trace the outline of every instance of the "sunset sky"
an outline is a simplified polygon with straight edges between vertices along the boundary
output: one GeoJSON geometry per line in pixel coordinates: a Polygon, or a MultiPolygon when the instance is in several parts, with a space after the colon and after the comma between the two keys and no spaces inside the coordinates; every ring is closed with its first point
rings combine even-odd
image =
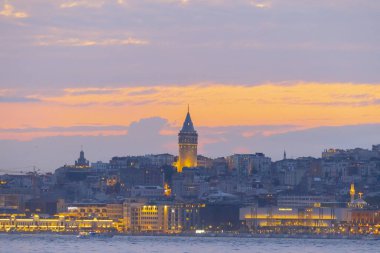
{"type": "Polygon", "coordinates": [[[177,153],[177,134],[185,117],[189,103],[192,119],[199,134],[200,154],[216,157],[230,154],[263,152],[275,160],[280,159],[285,149],[290,157],[319,156],[324,148],[371,148],[372,144],[380,144],[380,15],[380,2],[371,0],[100,0],[0,0],[0,114],[2,118],[0,128],[0,172],[28,170],[34,166],[44,171],[51,171],[64,164],[74,163],[82,144],[89,161],[107,160],[116,155],[141,155],[151,153],[177,153]]]}

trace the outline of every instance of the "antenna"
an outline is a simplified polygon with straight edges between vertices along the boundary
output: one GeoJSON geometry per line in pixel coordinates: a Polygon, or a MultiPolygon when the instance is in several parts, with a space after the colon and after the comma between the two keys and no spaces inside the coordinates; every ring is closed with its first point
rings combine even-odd
{"type": "Polygon", "coordinates": [[[189,112],[189,103],[188,105],[188,114],[189,112]]]}

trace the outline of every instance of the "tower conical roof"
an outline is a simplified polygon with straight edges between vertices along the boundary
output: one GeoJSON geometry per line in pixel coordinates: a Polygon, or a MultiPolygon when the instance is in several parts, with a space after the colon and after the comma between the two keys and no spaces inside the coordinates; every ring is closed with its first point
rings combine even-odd
{"type": "Polygon", "coordinates": [[[181,132],[195,132],[195,131],[192,120],[191,121],[191,117],[189,111],[187,112],[189,113],[187,113],[185,121],[184,120],[183,126],[181,130],[181,132]]]}

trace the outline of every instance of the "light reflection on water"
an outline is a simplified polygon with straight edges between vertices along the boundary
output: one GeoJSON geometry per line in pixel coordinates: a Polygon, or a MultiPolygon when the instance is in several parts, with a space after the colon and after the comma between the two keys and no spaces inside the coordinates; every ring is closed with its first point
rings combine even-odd
{"type": "Polygon", "coordinates": [[[295,252],[310,253],[323,253],[376,252],[380,252],[380,241],[370,240],[318,239],[289,239],[267,238],[263,239],[251,238],[214,238],[180,237],[146,237],[116,236],[112,238],[102,239],[79,239],[72,235],[47,235],[39,234],[29,235],[7,234],[0,234],[0,253],[11,253],[16,252],[20,253],[33,252],[47,253],[56,252],[95,252],[114,253],[118,252],[133,253],[216,253],[232,252],[245,253],[257,253],[278,252],[291,253],[295,252]]]}

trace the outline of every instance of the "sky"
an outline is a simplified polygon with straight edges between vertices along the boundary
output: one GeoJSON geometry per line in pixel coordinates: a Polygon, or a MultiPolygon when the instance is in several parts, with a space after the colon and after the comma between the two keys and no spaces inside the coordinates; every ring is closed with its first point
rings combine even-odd
{"type": "Polygon", "coordinates": [[[64,164],[72,164],[77,157],[82,146],[88,159],[93,162],[100,160],[107,161],[113,156],[138,155],[154,153],[178,153],[177,134],[186,115],[188,103],[194,124],[199,135],[199,154],[216,157],[237,153],[263,152],[274,160],[280,160],[285,149],[289,157],[312,156],[319,157],[325,148],[371,148],[372,144],[380,144],[380,31],[380,2],[371,0],[91,0],[0,0],[0,143],[0,172],[25,171],[35,167],[43,171],[52,171],[64,164]]]}

